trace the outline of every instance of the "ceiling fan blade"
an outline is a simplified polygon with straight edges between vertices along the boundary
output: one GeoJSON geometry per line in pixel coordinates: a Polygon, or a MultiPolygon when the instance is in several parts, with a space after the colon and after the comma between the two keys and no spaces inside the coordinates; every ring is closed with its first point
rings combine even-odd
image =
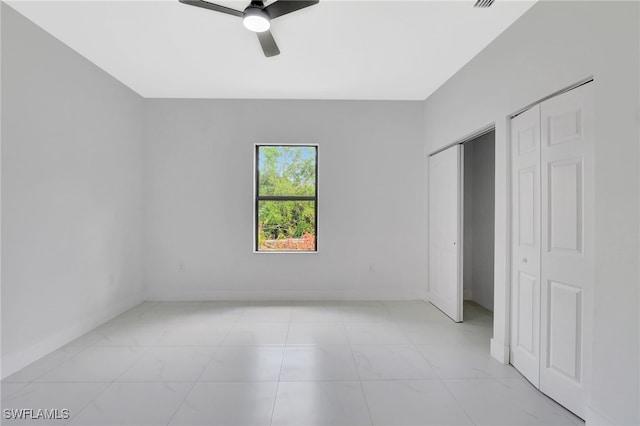
{"type": "Polygon", "coordinates": [[[319,0],[279,0],[265,7],[264,9],[272,20],[280,16],[305,8],[319,3],[319,0]]]}
{"type": "Polygon", "coordinates": [[[235,16],[241,17],[245,16],[244,15],[243,11],[239,11],[234,9],[207,2],[203,0],[179,0],[181,3],[189,5],[203,8],[223,13],[235,16]]]}
{"type": "Polygon", "coordinates": [[[270,57],[275,56],[281,54],[273,36],[269,30],[262,32],[256,32],[264,53],[266,57],[270,57]]]}

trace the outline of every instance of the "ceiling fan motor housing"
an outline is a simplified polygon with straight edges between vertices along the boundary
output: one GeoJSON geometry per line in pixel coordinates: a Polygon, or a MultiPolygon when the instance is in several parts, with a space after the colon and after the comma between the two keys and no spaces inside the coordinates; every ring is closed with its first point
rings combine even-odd
{"type": "Polygon", "coordinates": [[[243,21],[246,28],[254,32],[262,32],[267,31],[270,27],[270,17],[266,10],[264,10],[264,5],[262,1],[258,0],[253,0],[249,6],[244,10],[243,21]]]}
{"type": "Polygon", "coordinates": [[[263,1],[259,0],[252,0],[250,4],[244,9],[244,16],[251,15],[256,15],[263,16],[270,20],[271,19],[265,8],[263,1]]]}

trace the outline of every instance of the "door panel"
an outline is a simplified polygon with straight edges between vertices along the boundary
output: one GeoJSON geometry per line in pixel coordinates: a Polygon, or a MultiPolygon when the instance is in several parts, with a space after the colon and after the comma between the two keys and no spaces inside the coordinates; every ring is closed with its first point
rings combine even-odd
{"type": "Polygon", "coordinates": [[[462,171],[461,167],[462,157],[462,145],[456,145],[429,158],[429,298],[432,303],[455,321],[462,322],[462,248],[460,243],[462,239],[462,171]]]}
{"type": "Polygon", "coordinates": [[[589,373],[584,367],[590,365],[590,332],[592,325],[591,315],[593,308],[593,231],[594,193],[593,150],[594,138],[593,123],[592,84],[587,84],[541,103],[541,119],[543,140],[541,152],[542,169],[547,171],[542,176],[542,212],[542,237],[541,282],[545,283],[542,288],[541,307],[541,355],[540,390],[578,415],[584,417],[585,413],[589,373]]]}
{"type": "Polygon", "coordinates": [[[572,252],[580,255],[582,246],[582,159],[570,159],[548,163],[548,204],[549,208],[548,225],[549,251],[557,251],[572,252]]]}
{"type": "Polygon", "coordinates": [[[512,317],[510,361],[534,385],[539,386],[540,306],[540,125],[540,109],[539,104],[511,120],[512,144],[512,282],[512,317]]]}
{"type": "MultiPolygon", "coordinates": [[[[576,105],[575,108],[571,107],[566,110],[548,117],[547,128],[548,128],[547,143],[548,146],[556,145],[568,142],[576,141],[582,137],[582,128],[583,114],[582,105],[576,105]]],[[[565,94],[558,96],[562,98],[565,94]]]]}
{"type": "Polygon", "coordinates": [[[536,277],[522,272],[520,272],[517,284],[518,305],[518,311],[516,328],[517,332],[516,344],[518,348],[526,352],[533,359],[537,360],[536,350],[537,346],[536,337],[534,332],[536,323],[538,322],[538,313],[534,311],[534,307],[539,305],[538,297],[539,293],[539,288],[536,277]]]}
{"type": "Polygon", "coordinates": [[[581,366],[581,344],[582,290],[566,284],[550,281],[548,290],[549,298],[549,310],[547,314],[549,326],[548,343],[548,365],[545,366],[577,382],[580,382],[581,366]]]}
{"type": "Polygon", "coordinates": [[[536,193],[537,187],[536,182],[537,172],[535,167],[519,170],[518,183],[518,200],[519,222],[517,228],[520,245],[534,247],[537,239],[535,235],[537,227],[535,223],[536,216],[534,210],[536,203],[536,193]]]}

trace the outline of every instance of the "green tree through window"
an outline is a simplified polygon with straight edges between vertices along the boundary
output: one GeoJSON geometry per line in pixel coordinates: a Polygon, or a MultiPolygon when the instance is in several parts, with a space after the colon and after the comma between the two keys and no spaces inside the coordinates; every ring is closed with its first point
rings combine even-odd
{"type": "Polygon", "coordinates": [[[317,147],[298,145],[257,145],[256,153],[256,251],[317,251],[317,147]]]}

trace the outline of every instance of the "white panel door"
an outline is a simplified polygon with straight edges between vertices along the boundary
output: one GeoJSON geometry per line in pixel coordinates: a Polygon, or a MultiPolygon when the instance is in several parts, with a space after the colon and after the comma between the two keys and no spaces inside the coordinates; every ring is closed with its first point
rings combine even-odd
{"type": "Polygon", "coordinates": [[[429,157],[429,301],[458,323],[462,320],[462,264],[461,260],[462,250],[462,166],[462,145],[456,145],[429,157]]]}
{"type": "Polygon", "coordinates": [[[512,184],[512,280],[511,339],[510,362],[535,386],[539,385],[540,343],[540,106],[537,105],[511,120],[512,184]]]}
{"type": "Polygon", "coordinates": [[[542,141],[541,155],[542,161],[542,208],[541,309],[541,349],[540,390],[584,419],[589,377],[587,368],[590,364],[590,332],[585,332],[592,329],[593,291],[593,229],[594,195],[593,146],[594,142],[592,84],[587,84],[541,103],[542,141]]]}

